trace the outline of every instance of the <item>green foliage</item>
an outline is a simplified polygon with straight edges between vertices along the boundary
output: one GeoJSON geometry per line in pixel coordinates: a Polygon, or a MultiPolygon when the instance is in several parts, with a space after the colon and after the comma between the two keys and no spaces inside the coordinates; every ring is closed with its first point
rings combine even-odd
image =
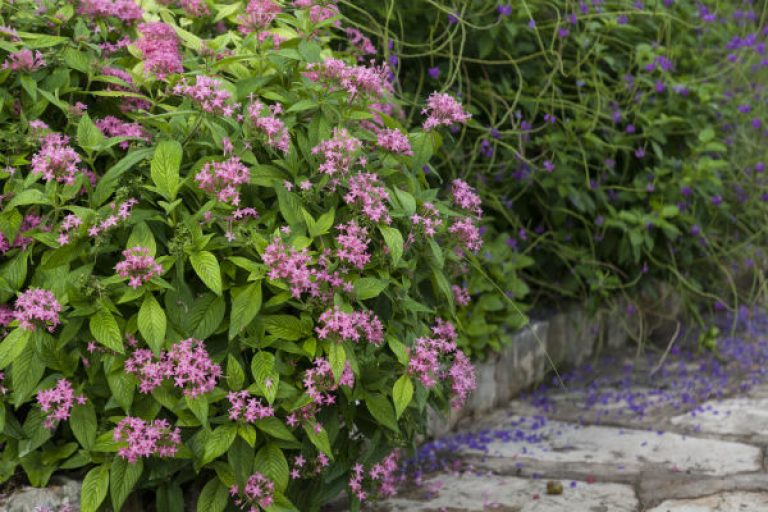
{"type": "MultiPolygon", "coordinates": [[[[215,511],[233,507],[227,492],[258,472],[275,486],[272,510],[316,510],[346,487],[355,463],[371,467],[394,450],[410,448],[425,426],[427,406],[447,407],[453,382],[444,375],[454,355],[441,354],[439,383],[427,386],[409,366],[417,338],[428,336],[438,318],[472,327],[474,320],[455,308],[451,286],[474,260],[448,230],[448,220],[464,215],[420,171],[440,145],[440,135],[412,128],[384,80],[380,91],[355,93],[311,76],[312,64],[334,57],[355,65],[355,54],[332,50],[336,19],[315,19],[308,9],[285,9],[262,34],[244,29],[242,2],[206,4],[211,13],[195,17],[166,2],[140,2],[144,18],[157,26],[77,13],[70,2],[20,0],[0,5],[0,25],[18,30],[0,30],[0,60],[11,62],[30,49],[33,65],[0,70],[0,304],[0,368],[4,371],[0,399],[0,483],[23,476],[34,486],[45,486],[55,471],[73,471],[84,477],[82,510],[120,509],[134,492],[148,510],[182,511],[188,488],[201,489],[196,510],[215,511]],[[342,128],[362,143],[349,170],[334,176],[319,170],[325,156],[315,148],[342,128]],[[215,386],[192,394],[173,351],[188,339],[197,339],[215,386]],[[130,455],[132,440],[120,434],[128,417],[180,434],[163,441],[176,450],[130,455]],[[373,218],[360,203],[347,198],[350,175],[372,173],[386,194],[383,217],[373,218]],[[78,399],[66,420],[52,418],[36,395],[67,381],[78,399]],[[237,201],[221,183],[203,184],[204,174],[237,158],[248,178],[233,187],[237,201]],[[434,204],[446,221],[433,238],[422,236],[410,219],[426,203],[434,204]],[[376,144],[376,131],[386,124],[408,136],[415,155],[386,151],[376,144]],[[375,332],[359,338],[323,327],[322,314],[364,315],[355,330],[375,332]],[[363,231],[357,235],[369,262],[343,259],[343,227],[353,223],[363,231]],[[206,107],[183,90],[203,76],[217,80],[208,95],[224,95],[217,107],[206,107]],[[246,419],[232,405],[238,395],[271,410],[264,418],[246,419]],[[137,355],[169,365],[156,383],[134,367],[137,355]],[[254,122],[259,117],[284,123],[285,148],[254,122]],[[53,299],[23,310],[20,297],[35,289],[51,291],[53,299]],[[161,48],[170,61],[178,50],[179,68],[158,72],[150,55],[161,48]],[[313,378],[326,403],[311,394],[312,370],[327,362],[330,371],[313,378]],[[62,309],[43,321],[40,311],[59,303],[62,309]],[[147,33],[160,29],[170,32],[147,45],[147,33]],[[281,270],[279,258],[295,258],[281,270]],[[299,455],[308,461],[305,467],[293,463],[299,455]]],[[[368,478],[364,485],[373,496],[379,484],[368,478]]],[[[503,269],[513,272],[526,265],[523,259],[503,269]]],[[[501,310],[494,304],[482,306],[490,315],[501,310]]],[[[381,82],[381,69],[366,69],[381,82]]]]}
{"type": "Polygon", "coordinates": [[[486,272],[511,299],[545,307],[565,299],[590,300],[594,305],[621,295],[632,297],[659,279],[670,283],[692,302],[711,307],[718,301],[732,309],[751,297],[755,289],[738,290],[735,266],[753,266],[764,258],[759,249],[766,244],[765,147],[765,4],[650,0],[611,0],[604,2],[547,1],[501,2],[495,0],[383,2],[341,2],[343,14],[373,42],[389,42],[387,56],[398,74],[402,92],[414,114],[433,89],[460,96],[474,116],[472,122],[451,134],[440,146],[426,179],[432,184],[458,177],[477,185],[484,199],[486,227],[497,239],[470,277],[469,290],[477,298],[467,311],[463,325],[472,352],[497,347],[507,318],[517,325],[522,305],[490,296],[493,286],[483,277],[486,272]]]}

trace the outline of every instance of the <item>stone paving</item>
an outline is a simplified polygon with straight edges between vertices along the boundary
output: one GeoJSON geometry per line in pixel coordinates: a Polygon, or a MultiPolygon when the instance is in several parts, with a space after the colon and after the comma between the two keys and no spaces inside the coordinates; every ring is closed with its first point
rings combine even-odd
{"type": "Polygon", "coordinates": [[[555,382],[486,416],[462,421],[458,433],[427,443],[410,463],[408,485],[395,497],[367,508],[377,512],[413,511],[430,512],[624,512],[768,512],[768,472],[765,465],[768,442],[768,338],[757,333],[768,332],[765,317],[751,319],[738,335],[721,339],[718,356],[676,346],[658,369],[660,352],[639,358],[622,354],[606,357],[600,364],[586,365],[563,377],[564,387],[555,382]]]}

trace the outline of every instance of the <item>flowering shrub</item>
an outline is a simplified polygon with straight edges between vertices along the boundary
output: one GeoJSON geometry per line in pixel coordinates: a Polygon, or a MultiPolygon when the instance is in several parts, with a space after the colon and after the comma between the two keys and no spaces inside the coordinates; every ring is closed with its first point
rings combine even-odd
{"type": "Polygon", "coordinates": [[[20,0],[0,6],[0,159],[0,340],[0,482],[16,480],[43,487],[56,470],[84,475],[82,511],[94,511],[110,502],[116,511],[134,491],[147,509],[183,510],[183,496],[200,489],[196,510],[315,510],[346,489],[356,507],[364,499],[393,493],[400,454],[424,428],[427,405],[459,407],[475,385],[473,369],[460,347],[460,308],[468,299],[461,283],[469,259],[482,248],[480,196],[463,180],[432,189],[421,171],[439,146],[444,131],[470,119],[456,98],[436,93],[425,106],[424,128],[411,128],[393,96],[395,84],[388,66],[356,59],[372,52],[371,42],[352,30],[348,51],[331,51],[330,38],[346,34],[334,3],[297,0],[290,5],[269,0],[218,4],[189,0],[135,3],[131,0],[20,0]]]}
{"type": "MultiPolygon", "coordinates": [[[[419,112],[428,96],[426,128],[460,117],[450,105],[458,97],[473,115],[467,126],[455,126],[425,175],[429,184],[461,177],[478,188],[485,206],[484,226],[499,243],[487,244],[467,280],[469,295],[477,299],[466,310],[472,318],[485,317],[485,325],[465,338],[475,351],[494,344],[495,310],[518,316],[522,308],[488,292],[495,288],[476,268],[500,278],[495,282],[511,299],[547,305],[567,297],[597,301],[641,290],[659,277],[690,298],[735,309],[746,297],[735,292],[732,262],[756,267],[766,240],[763,226],[767,208],[765,165],[767,33],[761,3],[752,1],[632,0],[527,1],[523,4],[494,0],[463,2],[432,0],[391,4],[372,1],[342,3],[342,13],[373,43],[387,41],[384,56],[396,72],[413,116],[419,112]],[[517,272],[502,272],[508,261],[518,262],[517,272]],[[435,88],[450,96],[427,95],[435,88]],[[441,104],[442,116],[433,112],[441,104]]],[[[459,224],[455,233],[468,239],[470,233],[459,224]]]]}

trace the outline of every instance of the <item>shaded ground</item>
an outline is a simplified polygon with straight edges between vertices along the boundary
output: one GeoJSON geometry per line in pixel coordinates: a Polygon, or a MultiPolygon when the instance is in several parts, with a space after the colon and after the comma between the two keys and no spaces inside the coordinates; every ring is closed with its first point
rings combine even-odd
{"type": "MultiPolygon", "coordinates": [[[[741,310],[736,335],[719,337],[715,353],[699,350],[694,341],[685,346],[673,346],[664,359],[660,351],[638,357],[635,353],[614,354],[562,376],[565,390],[556,381],[486,417],[472,420],[460,433],[426,444],[409,464],[409,482],[414,482],[396,497],[370,508],[379,511],[457,512],[461,511],[578,512],[648,511],[655,512],[768,512],[768,475],[765,458],[768,441],[768,317],[762,312],[741,310]]],[[[732,318],[718,320],[721,332],[729,332],[732,318]]]]}

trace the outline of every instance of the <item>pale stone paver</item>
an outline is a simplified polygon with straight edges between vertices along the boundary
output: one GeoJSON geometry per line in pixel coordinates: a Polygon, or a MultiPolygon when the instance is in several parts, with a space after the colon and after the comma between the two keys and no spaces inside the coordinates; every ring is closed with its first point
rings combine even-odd
{"type": "MultiPolygon", "coordinates": [[[[613,464],[617,470],[626,473],[637,473],[647,468],[665,468],[669,471],[688,472],[705,475],[721,475],[762,470],[762,452],[760,448],[742,443],[697,438],[674,433],[595,426],[584,426],[554,421],[550,421],[535,431],[542,438],[539,443],[512,440],[506,441],[492,441],[486,445],[486,455],[522,462],[533,460],[543,462],[613,464]]],[[[500,424],[498,430],[510,430],[509,424],[500,424]]],[[[468,448],[466,453],[479,453],[479,450],[468,448]]]]}
{"type": "Polygon", "coordinates": [[[687,427],[693,430],[705,433],[720,434],[736,436],[755,436],[768,437],[768,398],[732,398],[730,399],[710,401],[703,404],[695,410],[672,418],[670,422],[674,425],[687,427]]]}
{"type": "Polygon", "coordinates": [[[731,492],[716,495],[693,499],[675,500],[668,500],[653,508],[646,512],[761,512],[768,511],[768,493],[731,492]]]}
{"type": "Polygon", "coordinates": [[[558,481],[563,488],[563,493],[559,495],[550,495],[546,493],[547,482],[542,480],[532,481],[527,479],[480,474],[465,473],[444,475],[426,480],[420,490],[390,499],[382,510],[424,512],[574,512],[578,503],[578,511],[634,512],[639,505],[631,486],[617,484],[588,484],[584,482],[558,481]]]}

